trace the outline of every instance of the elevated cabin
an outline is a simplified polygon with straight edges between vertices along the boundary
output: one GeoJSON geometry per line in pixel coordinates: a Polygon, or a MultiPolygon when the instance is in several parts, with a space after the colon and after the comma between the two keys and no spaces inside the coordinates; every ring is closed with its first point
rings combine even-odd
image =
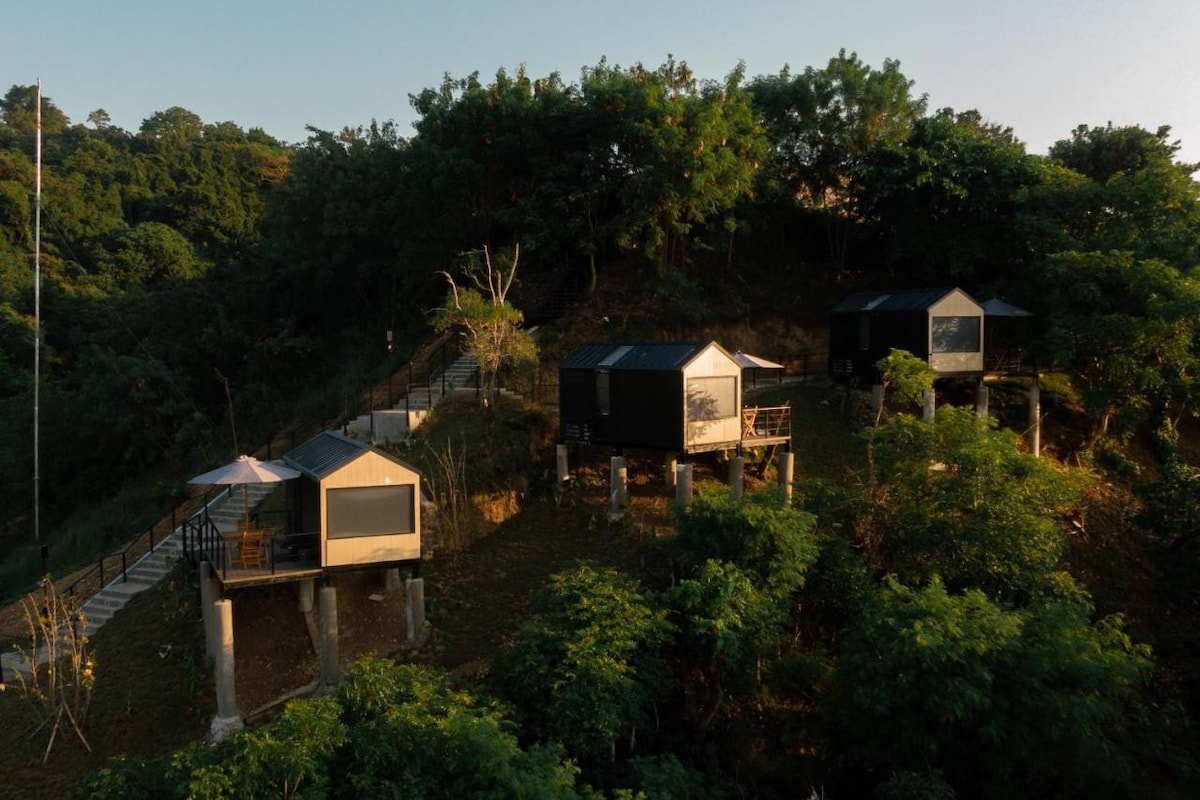
{"type": "Polygon", "coordinates": [[[335,432],[326,431],[291,451],[282,458],[287,465],[301,472],[302,478],[289,484],[289,503],[294,531],[316,533],[315,542],[321,568],[410,563],[419,561],[421,554],[421,534],[420,475],[413,467],[378,449],[335,432]]]}
{"type": "Polygon", "coordinates": [[[856,293],[843,300],[830,312],[830,371],[834,376],[877,378],[875,364],[893,349],[903,349],[927,361],[940,377],[948,377],[983,374],[984,368],[984,308],[962,290],[955,288],[938,289],[856,293]]]}
{"type": "Polygon", "coordinates": [[[684,454],[740,448],[748,435],[781,442],[791,440],[787,414],[776,414],[770,431],[761,423],[755,428],[756,413],[751,415],[748,430],[742,402],[742,364],[716,342],[655,342],[622,344],[598,343],[583,345],[560,363],[560,441],[566,442],[684,454]]]}
{"type": "Polygon", "coordinates": [[[228,588],[301,580],[322,576],[332,570],[419,564],[421,556],[421,509],[420,476],[414,468],[375,448],[335,432],[324,432],[289,452],[281,461],[302,475],[284,482],[285,504],[265,503],[237,525],[219,524],[206,508],[184,522],[185,552],[211,562],[216,578],[228,588]]]}

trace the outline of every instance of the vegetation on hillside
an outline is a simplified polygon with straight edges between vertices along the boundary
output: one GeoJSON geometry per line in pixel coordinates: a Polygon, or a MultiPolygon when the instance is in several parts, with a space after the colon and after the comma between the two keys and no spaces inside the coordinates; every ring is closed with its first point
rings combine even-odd
{"type": "MultiPolygon", "coordinates": [[[[521,273],[504,297],[530,323],[542,322],[576,299],[588,335],[653,337],[784,313],[818,329],[830,302],[852,289],[957,285],[979,298],[999,296],[1036,312],[1038,354],[1057,374],[1046,395],[1068,399],[1081,428],[1070,468],[1031,458],[1013,434],[949,408],[932,425],[899,415],[844,448],[854,465],[803,487],[792,506],[770,493],[733,501],[716,491],[680,511],[661,555],[670,576],[584,565],[552,579],[531,618],[479,685],[457,687],[435,672],[371,662],[333,700],[298,704],[276,722],[215,747],[197,745],[146,766],[122,765],[89,780],[89,793],[149,797],[193,784],[214,796],[275,792],[298,796],[407,793],[640,797],[792,796],[798,791],[875,797],[1188,796],[1195,788],[1194,741],[1186,720],[1200,709],[1194,646],[1199,493],[1194,442],[1200,314],[1200,188],[1165,128],[1079,126],[1043,155],[1029,154],[1008,129],[972,110],[930,109],[894,61],[876,69],[842,51],[825,65],[748,79],[740,65],[721,80],[701,80],[675,58],[656,68],[596,64],[574,82],[500,70],[493,79],[453,78],[413,96],[416,134],[404,139],[391,123],[312,135],[296,148],[230,122],[206,123],[181,107],[155,113],[134,133],[112,128],[100,110],[78,125],[45,101],[43,488],[48,531],[62,530],[128,484],[165,499],[196,464],[231,457],[227,429],[250,441],[294,422],[298,397],[316,418],[347,411],[346,397],[417,348],[446,292],[441,272],[462,277],[464,251],[521,252],[521,273]],[[1084,582],[1126,567],[1092,557],[1103,549],[1112,559],[1134,554],[1147,575],[1136,600],[1084,582]],[[588,308],[587,297],[620,276],[615,308],[588,308]],[[1105,527],[1087,525],[1104,505],[1122,507],[1105,527]],[[386,355],[386,330],[400,346],[386,355]]],[[[0,439],[0,528],[5,586],[31,585],[37,569],[31,515],[33,87],[15,86],[0,100],[0,439]]],[[[93,524],[97,549],[127,534],[114,517],[93,524]]],[[[67,566],[86,553],[52,543],[52,564],[67,566]]],[[[533,455],[501,469],[541,469],[533,455]]],[[[452,438],[428,454],[454,459],[452,438]]]]}

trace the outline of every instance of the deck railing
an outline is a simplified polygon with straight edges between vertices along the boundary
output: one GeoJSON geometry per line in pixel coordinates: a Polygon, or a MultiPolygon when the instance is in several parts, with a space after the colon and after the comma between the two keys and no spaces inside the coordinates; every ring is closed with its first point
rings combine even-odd
{"type": "Polygon", "coordinates": [[[790,438],[791,434],[790,425],[790,405],[774,407],[747,407],[742,409],[742,438],[744,442],[751,442],[756,439],[773,439],[790,438]]]}

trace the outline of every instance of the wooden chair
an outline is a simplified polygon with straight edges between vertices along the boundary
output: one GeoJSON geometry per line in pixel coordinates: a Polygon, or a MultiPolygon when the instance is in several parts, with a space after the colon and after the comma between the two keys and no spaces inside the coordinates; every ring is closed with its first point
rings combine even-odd
{"type": "Polygon", "coordinates": [[[263,568],[267,566],[267,548],[268,544],[266,532],[259,530],[243,530],[239,539],[238,564],[240,568],[263,568]]]}
{"type": "Polygon", "coordinates": [[[742,408],[742,439],[753,438],[756,434],[755,425],[758,409],[757,407],[742,408]]]}

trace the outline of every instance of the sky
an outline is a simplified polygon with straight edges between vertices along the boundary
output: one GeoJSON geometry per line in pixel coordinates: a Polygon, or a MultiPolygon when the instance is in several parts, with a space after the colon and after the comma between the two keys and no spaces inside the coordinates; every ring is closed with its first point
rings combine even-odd
{"type": "Polygon", "coordinates": [[[979,110],[990,121],[1010,126],[1031,152],[1041,154],[1080,125],[1169,125],[1183,162],[1200,162],[1200,62],[1194,49],[1200,29],[1200,4],[1190,0],[828,0],[820,3],[803,0],[609,0],[605,2],[437,0],[420,4],[398,0],[204,0],[184,3],[177,0],[42,0],[0,14],[0,91],[42,80],[44,94],[77,124],[102,107],[117,127],[134,132],[154,112],[181,105],[209,123],[231,121],[245,129],[257,127],[286,142],[303,142],[307,126],[330,131],[392,119],[407,136],[415,118],[408,96],[440,84],[444,75],[493,77],[500,67],[514,73],[522,64],[533,78],[558,72],[566,82],[577,82],[581,70],[606,58],[610,64],[659,66],[671,55],[688,63],[697,78],[720,80],[742,61],[749,77],[823,66],[843,48],[876,68],[893,58],[933,109],[979,110]]]}

